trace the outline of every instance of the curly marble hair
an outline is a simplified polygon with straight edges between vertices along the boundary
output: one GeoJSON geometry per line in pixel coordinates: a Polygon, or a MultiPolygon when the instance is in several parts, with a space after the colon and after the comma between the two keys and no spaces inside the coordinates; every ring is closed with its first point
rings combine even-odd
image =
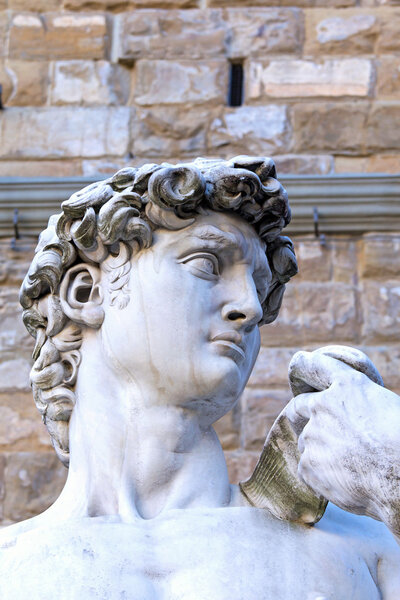
{"type": "Polygon", "coordinates": [[[202,159],[176,165],[166,163],[124,168],[108,179],[89,185],[62,203],[62,213],[50,217],[47,229],[41,233],[34,258],[22,285],[20,295],[24,324],[36,341],[33,353],[34,364],[31,373],[31,382],[35,401],[50,435],[57,454],[65,466],[69,465],[69,448],[68,425],[75,402],[74,387],[80,360],[80,348],[82,341],[82,327],[65,316],[60,303],[59,292],[65,273],[72,267],[81,263],[97,266],[108,275],[111,289],[111,303],[123,308],[129,301],[128,281],[131,255],[151,245],[153,231],[158,228],[173,230],[181,229],[193,223],[196,215],[210,211],[228,211],[236,213],[253,225],[259,236],[266,244],[266,251],[273,277],[267,298],[263,304],[263,317],[260,324],[272,322],[278,315],[286,283],[298,270],[292,242],[278,234],[290,222],[290,210],[286,192],[276,177],[275,165],[270,158],[237,156],[229,161],[202,159]]]}

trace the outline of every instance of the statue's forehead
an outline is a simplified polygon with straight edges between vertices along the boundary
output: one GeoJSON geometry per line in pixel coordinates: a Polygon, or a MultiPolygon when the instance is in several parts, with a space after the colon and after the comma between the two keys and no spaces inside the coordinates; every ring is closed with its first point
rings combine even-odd
{"type": "Polygon", "coordinates": [[[169,232],[166,242],[171,245],[184,252],[189,246],[198,244],[205,245],[211,250],[218,252],[229,252],[239,260],[254,264],[254,270],[265,271],[265,277],[271,275],[265,251],[267,247],[257,234],[253,227],[241,218],[234,215],[214,212],[210,215],[199,215],[193,224],[179,231],[169,232]]]}

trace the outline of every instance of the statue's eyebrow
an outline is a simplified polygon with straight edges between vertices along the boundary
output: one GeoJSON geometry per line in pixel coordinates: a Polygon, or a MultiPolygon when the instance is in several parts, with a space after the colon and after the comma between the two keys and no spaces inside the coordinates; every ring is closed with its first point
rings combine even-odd
{"type": "Polygon", "coordinates": [[[206,242],[210,243],[216,247],[220,247],[227,250],[231,249],[235,250],[239,250],[243,253],[244,249],[239,239],[235,234],[224,232],[218,228],[210,226],[196,231],[192,233],[193,237],[206,242]]]}

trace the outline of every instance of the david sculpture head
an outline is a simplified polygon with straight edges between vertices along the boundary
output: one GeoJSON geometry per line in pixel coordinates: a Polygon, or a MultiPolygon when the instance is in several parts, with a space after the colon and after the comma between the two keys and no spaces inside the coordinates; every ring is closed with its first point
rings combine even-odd
{"type": "Polygon", "coordinates": [[[151,518],[168,508],[203,506],[226,506],[234,504],[235,489],[230,486],[223,454],[212,424],[233,407],[247,383],[260,347],[259,327],[277,318],[287,280],[298,271],[291,240],[279,234],[291,218],[285,189],[277,182],[274,162],[266,158],[238,156],[229,161],[198,159],[191,163],[151,165],[123,169],[109,179],[89,186],[62,204],[62,213],[50,218],[48,227],[41,235],[36,254],[20,291],[25,325],[36,340],[31,380],[35,401],[60,459],[70,469],[66,488],[48,513],[58,519],[76,515],[111,515],[128,520],[138,516],[151,518]]]}

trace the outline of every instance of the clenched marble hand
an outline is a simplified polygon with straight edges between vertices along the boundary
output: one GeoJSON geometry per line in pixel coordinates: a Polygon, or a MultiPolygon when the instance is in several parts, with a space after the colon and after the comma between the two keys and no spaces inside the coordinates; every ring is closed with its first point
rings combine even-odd
{"type": "Polygon", "coordinates": [[[298,471],[302,479],[319,494],[344,509],[357,514],[365,514],[386,523],[393,533],[400,537],[400,397],[383,387],[383,383],[373,365],[364,354],[351,348],[331,346],[312,352],[300,352],[293,357],[289,370],[292,389],[297,394],[284,411],[294,426],[303,429],[297,442],[301,454],[298,471]],[[307,393],[306,389],[315,390],[307,393]]]}
{"type": "MultiPolygon", "coordinates": [[[[396,532],[381,499],[388,491],[374,489],[391,476],[384,456],[394,461],[398,445],[393,427],[387,440],[378,439],[377,460],[367,462],[370,473],[356,474],[361,463],[340,446],[337,435],[347,435],[348,447],[363,448],[362,436],[374,429],[364,414],[382,409],[392,422],[397,418],[396,405],[388,392],[356,374],[358,365],[336,356],[304,355],[295,359],[291,383],[297,396],[273,426],[253,476],[238,487],[230,484],[224,455],[212,424],[233,407],[245,387],[260,349],[259,326],[272,322],[278,314],[286,283],[298,270],[291,240],[279,234],[290,219],[289,203],[270,159],[240,156],[228,161],[198,159],[190,164],[165,164],[123,169],[107,180],[91,185],[64,202],[61,214],[51,217],[21,290],[24,323],[36,340],[31,380],[35,401],[49,432],[57,455],[69,469],[66,485],[58,500],[45,513],[0,532],[0,599],[5,600],[95,599],[108,600],[306,600],[397,600],[400,596],[400,548],[385,524],[343,510],[334,505],[380,517],[396,532]],[[346,395],[355,399],[335,412],[346,395]],[[344,414],[353,411],[345,425],[344,414]]],[[[368,365],[366,377],[374,377],[374,369],[368,365]]],[[[370,417],[383,424],[386,416],[370,417]]]]}

